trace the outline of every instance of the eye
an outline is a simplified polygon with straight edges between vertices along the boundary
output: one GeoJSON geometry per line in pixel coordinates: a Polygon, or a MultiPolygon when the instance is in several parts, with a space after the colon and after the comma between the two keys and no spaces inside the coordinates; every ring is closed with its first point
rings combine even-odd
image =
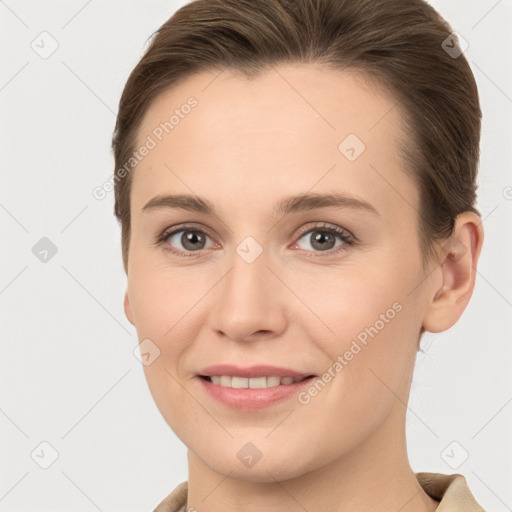
{"type": "Polygon", "coordinates": [[[316,225],[309,229],[305,227],[296,245],[298,245],[301,239],[305,239],[307,243],[305,248],[299,246],[299,248],[309,252],[313,251],[312,257],[318,257],[322,255],[313,253],[325,253],[329,255],[335,253],[342,251],[347,249],[346,245],[352,245],[354,242],[354,237],[346,230],[338,226],[325,224],[320,225],[316,225]],[[336,238],[340,240],[340,244],[336,245],[336,238]]]}
{"type": "Polygon", "coordinates": [[[165,244],[166,249],[180,256],[186,257],[195,256],[195,253],[200,251],[206,248],[206,240],[211,237],[203,230],[196,228],[193,226],[181,226],[171,230],[166,230],[157,238],[156,243],[159,244],[165,244]],[[178,245],[178,249],[174,248],[178,245]]]}

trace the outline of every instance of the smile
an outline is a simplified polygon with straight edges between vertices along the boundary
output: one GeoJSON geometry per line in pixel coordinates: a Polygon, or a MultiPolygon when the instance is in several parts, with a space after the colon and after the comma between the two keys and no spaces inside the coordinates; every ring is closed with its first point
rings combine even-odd
{"type": "Polygon", "coordinates": [[[248,378],[246,377],[223,375],[214,375],[212,376],[200,376],[203,378],[216,385],[223,387],[239,389],[247,388],[256,389],[261,389],[280,386],[281,385],[288,385],[300,382],[309,376],[303,376],[293,377],[287,376],[283,377],[277,376],[265,376],[248,378]]]}

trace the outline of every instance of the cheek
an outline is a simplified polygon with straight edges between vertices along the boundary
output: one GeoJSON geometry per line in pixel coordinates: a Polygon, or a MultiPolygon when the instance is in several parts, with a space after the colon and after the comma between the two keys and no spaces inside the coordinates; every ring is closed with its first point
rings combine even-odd
{"type": "Polygon", "coordinates": [[[302,397],[304,420],[311,425],[308,436],[326,436],[331,440],[321,447],[321,455],[329,458],[333,446],[342,451],[356,445],[378,428],[397,404],[397,395],[403,403],[407,402],[408,381],[414,366],[416,334],[414,305],[405,301],[402,294],[382,288],[349,286],[349,293],[339,291],[324,303],[326,307],[322,311],[322,319],[335,332],[317,339],[318,346],[325,355],[323,372],[317,385],[310,387],[302,397]]]}
{"type": "Polygon", "coordinates": [[[129,290],[130,302],[138,333],[140,337],[161,340],[173,337],[174,330],[179,324],[180,319],[185,315],[188,295],[195,296],[193,289],[195,283],[179,275],[171,275],[155,267],[149,259],[143,265],[141,261],[130,275],[129,290]]]}
{"type": "MultiPolygon", "coordinates": [[[[388,359],[406,342],[404,328],[408,321],[404,322],[406,314],[404,312],[407,306],[401,294],[380,288],[367,288],[363,287],[346,293],[338,293],[336,298],[332,298],[323,310],[323,317],[333,331],[330,342],[326,345],[333,348],[336,356],[350,350],[355,345],[359,345],[363,350],[372,346],[373,350],[367,356],[388,359]]],[[[357,346],[351,351],[357,354],[357,346]]],[[[347,353],[347,358],[351,359],[351,355],[347,353]]]]}
{"type": "MultiPolygon", "coordinates": [[[[185,332],[187,324],[187,312],[193,306],[193,302],[189,305],[182,286],[172,279],[154,270],[150,270],[151,264],[146,265],[136,269],[130,275],[129,293],[130,303],[135,322],[139,343],[148,340],[157,347],[152,349],[157,355],[151,363],[143,366],[144,371],[150,390],[157,405],[179,396],[181,388],[174,378],[181,379],[179,364],[180,358],[190,343],[190,335],[185,332]]],[[[183,401],[173,399],[171,403],[179,404],[183,401]]],[[[173,415],[172,407],[168,412],[173,415]]],[[[197,295],[192,293],[193,297],[197,295]]]]}
{"type": "Polygon", "coordinates": [[[392,404],[395,397],[393,392],[400,393],[405,379],[409,377],[414,365],[420,325],[417,300],[408,293],[411,288],[398,273],[386,272],[379,274],[368,269],[364,272],[353,269],[345,275],[322,281],[323,286],[317,288],[313,294],[305,289],[298,293],[317,315],[310,320],[321,327],[322,334],[313,339],[322,353],[326,386],[321,388],[325,398],[315,401],[319,403],[325,399],[331,402],[333,411],[338,411],[337,404],[344,403],[352,412],[347,416],[345,411],[339,415],[357,418],[368,408],[385,413],[385,409],[392,404]]]}

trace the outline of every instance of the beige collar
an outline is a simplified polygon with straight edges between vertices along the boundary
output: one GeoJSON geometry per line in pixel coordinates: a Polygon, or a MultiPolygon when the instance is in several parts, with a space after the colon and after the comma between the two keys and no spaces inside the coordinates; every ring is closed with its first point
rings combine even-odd
{"type": "MultiPolygon", "coordinates": [[[[476,501],[467,484],[465,477],[461,474],[446,474],[427,472],[420,472],[415,474],[418,481],[424,491],[434,499],[440,502],[435,512],[486,512],[476,501]]],[[[188,487],[188,482],[184,481],[179,484],[164,500],[160,502],[153,512],[186,512],[186,506],[188,487]]]]}

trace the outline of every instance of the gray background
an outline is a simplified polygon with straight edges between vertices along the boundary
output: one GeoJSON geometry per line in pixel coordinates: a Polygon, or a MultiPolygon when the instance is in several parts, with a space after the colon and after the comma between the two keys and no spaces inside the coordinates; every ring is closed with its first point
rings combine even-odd
{"type": "MultiPolygon", "coordinates": [[[[1,448],[0,511],[149,511],[181,481],[187,479],[186,450],[161,417],[148,390],[141,364],[132,353],[137,344],[136,332],[123,315],[122,302],[126,282],[121,260],[120,231],[113,214],[113,192],[100,202],[91,192],[114,172],[110,144],[118,102],[124,83],[146,46],[147,38],[185,1],[30,1],[0,0],[1,75],[0,79],[2,182],[0,191],[1,251],[0,273],[1,329],[1,448]],[[52,43],[59,46],[51,56],[40,54],[52,49],[52,43]],[[47,240],[46,236],[58,250],[53,256],[47,240]],[[47,248],[46,263],[40,260],[47,248]],[[52,463],[53,449],[59,457],[52,463]]],[[[511,49],[512,1],[437,0],[432,3],[470,45],[466,52],[478,83],[484,115],[478,205],[484,219],[486,237],[473,300],[457,325],[443,334],[425,336],[418,358],[408,411],[407,429],[410,460],[414,470],[464,474],[477,500],[490,511],[512,510],[512,454],[511,317],[512,307],[510,222],[512,210],[511,142],[512,104],[511,49]]]]}

